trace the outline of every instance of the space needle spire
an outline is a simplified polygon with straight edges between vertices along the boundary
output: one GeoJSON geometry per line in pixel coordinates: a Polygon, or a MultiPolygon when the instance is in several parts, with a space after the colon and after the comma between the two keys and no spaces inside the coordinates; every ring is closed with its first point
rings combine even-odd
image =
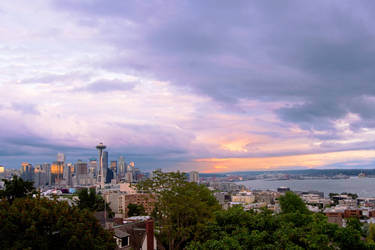
{"type": "Polygon", "coordinates": [[[100,189],[103,189],[104,187],[105,179],[104,175],[103,162],[103,152],[106,147],[103,143],[99,143],[96,147],[98,151],[98,156],[99,172],[97,176],[97,185],[101,186],[100,187],[100,189]]]}

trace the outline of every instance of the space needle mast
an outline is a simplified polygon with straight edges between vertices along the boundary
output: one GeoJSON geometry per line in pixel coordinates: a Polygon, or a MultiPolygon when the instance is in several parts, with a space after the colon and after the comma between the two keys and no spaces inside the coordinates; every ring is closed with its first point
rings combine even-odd
{"type": "Polygon", "coordinates": [[[99,143],[96,147],[98,151],[99,170],[99,172],[97,176],[97,183],[100,187],[100,189],[103,189],[104,187],[104,183],[105,183],[104,179],[105,179],[104,175],[103,162],[103,151],[106,147],[103,143],[99,143]]]}

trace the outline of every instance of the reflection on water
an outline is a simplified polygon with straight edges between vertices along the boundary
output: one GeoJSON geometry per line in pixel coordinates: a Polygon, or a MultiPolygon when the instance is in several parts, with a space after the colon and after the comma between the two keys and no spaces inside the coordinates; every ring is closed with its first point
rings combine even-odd
{"type": "Polygon", "coordinates": [[[283,186],[287,186],[293,191],[307,191],[314,190],[324,192],[325,196],[328,196],[329,193],[340,193],[344,192],[357,193],[361,197],[375,197],[375,178],[366,178],[352,177],[348,179],[323,179],[301,180],[279,180],[275,181],[259,180],[250,180],[237,183],[242,184],[246,186],[251,189],[275,190],[276,191],[278,187],[283,186]]]}

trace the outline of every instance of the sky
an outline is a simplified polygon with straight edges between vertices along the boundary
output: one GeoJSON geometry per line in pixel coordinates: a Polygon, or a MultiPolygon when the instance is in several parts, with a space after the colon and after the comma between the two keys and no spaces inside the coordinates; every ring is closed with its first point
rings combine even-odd
{"type": "Polygon", "coordinates": [[[54,161],[58,152],[64,152],[70,162],[97,156],[95,147],[100,141],[107,145],[111,160],[123,155],[127,161],[134,161],[137,167],[146,171],[156,169],[209,172],[318,168],[373,168],[375,164],[375,24],[375,1],[326,0],[304,1],[297,0],[273,1],[150,0],[146,1],[63,0],[0,1],[0,165],[17,169],[24,160],[34,164],[54,161]]]}

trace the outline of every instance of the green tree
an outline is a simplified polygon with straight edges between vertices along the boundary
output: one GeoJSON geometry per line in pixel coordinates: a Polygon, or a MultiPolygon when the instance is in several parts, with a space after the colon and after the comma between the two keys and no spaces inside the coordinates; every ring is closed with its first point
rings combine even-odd
{"type": "Polygon", "coordinates": [[[357,199],[358,198],[358,194],[354,193],[350,193],[344,192],[340,194],[345,195],[347,195],[353,199],[357,199]]]}
{"type": "Polygon", "coordinates": [[[101,195],[97,194],[95,188],[91,188],[89,189],[85,188],[78,191],[78,196],[79,200],[77,206],[81,209],[87,209],[93,212],[96,211],[104,211],[105,208],[109,216],[113,217],[114,214],[111,209],[109,205],[111,204],[107,203],[106,203],[101,195]]]}
{"type": "Polygon", "coordinates": [[[36,191],[33,185],[33,182],[28,181],[24,181],[23,179],[19,177],[14,175],[11,180],[3,179],[4,183],[4,190],[0,190],[0,198],[4,198],[8,200],[11,204],[16,198],[22,198],[27,196],[31,196],[36,193],[36,191]]]}
{"type": "Polygon", "coordinates": [[[299,196],[292,192],[288,191],[283,195],[279,197],[279,201],[282,212],[283,213],[290,213],[297,212],[297,211],[302,214],[306,214],[310,213],[310,212],[307,208],[304,202],[299,196]]]}
{"type": "Polygon", "coordinates": [[[5,200],[0,201],[0,216],[1,220],[0,227],[0,249],[115,249],[116,245],[111,232],[103,229],[89,210],[81,210],[77,207],[68,205],[68,203],[44,198],[31,198],[27,197],[14,200],[12,204],[5,200]]]}
{"type": "Polygon", "coordinates": [[[128,217],[135,216],[139,216],[146,215],[145,208],[144,209],[143,205],[134,204],[130,203],[127,208],[128,208],[128,217]]]}
{"type": "Polygon", "coordinates": [[[367,239],[368,242],[375,243],[375,224],[371,223],[369,226],[368,234],[367,239]]]}
{"type": "Polygon", "coordinates": [[[350,227],[340,228],[338,229],[335,234],[335,241],[339,247],[341,249],[345,249],[349,250],[354,249],[366,249],[365,246],[365,242],[361,240],[361,235],[360,231],[357,230],[352,227],[348,226],[350,227]]]}
{"type": "Polygon", "coordinates": [[[98,194],[96,192],[95,188],[91,188],[89,189],[85,188],[78,191],[78,196],[79,200],[78,202],[78,206],[81,210],[86,208],[92,211],[103,211],[104,209],[104,199],[98,194]]]}
{"type": "Polygon", "coordinates": [[[337,193],[329,193],[329,198],[331,199],[335,196],[340,195],[337,193]]]}
{"type": "Polygon", "coordinates": [[[154,217],[159,231],[158,237],[168,249],[183,249],[186,243],[193,239],[200,237],[201,231],[207,223],[214,219],[214,212],[220,209],[220,205],[207,187],[186,181],[185,174],[178,172],[164,173],[160,171],[155,171],[152,178],[139,183],[138,189],[144,192],[148,192],[156,196],[154,217]]]}
{"type": "Polygon", "coordinates": [[[357,223],[353,222],[344,229],[339,228],[336,224],[328,223],[325,215],[318,213],[301,213],[301,209],[290,210],[288,213],[274,214],[269,210],[265,209],[258,211],[244,211],[242,207],[233,207],[226,210],[222,210],[215,213],[215,220],[205,224],[205,229],[201,232],[202,237],[192,241],[187,245],[187,249],[292,249],[365,249],[370,245],[366,245],[361,241],[357,223]]]}

